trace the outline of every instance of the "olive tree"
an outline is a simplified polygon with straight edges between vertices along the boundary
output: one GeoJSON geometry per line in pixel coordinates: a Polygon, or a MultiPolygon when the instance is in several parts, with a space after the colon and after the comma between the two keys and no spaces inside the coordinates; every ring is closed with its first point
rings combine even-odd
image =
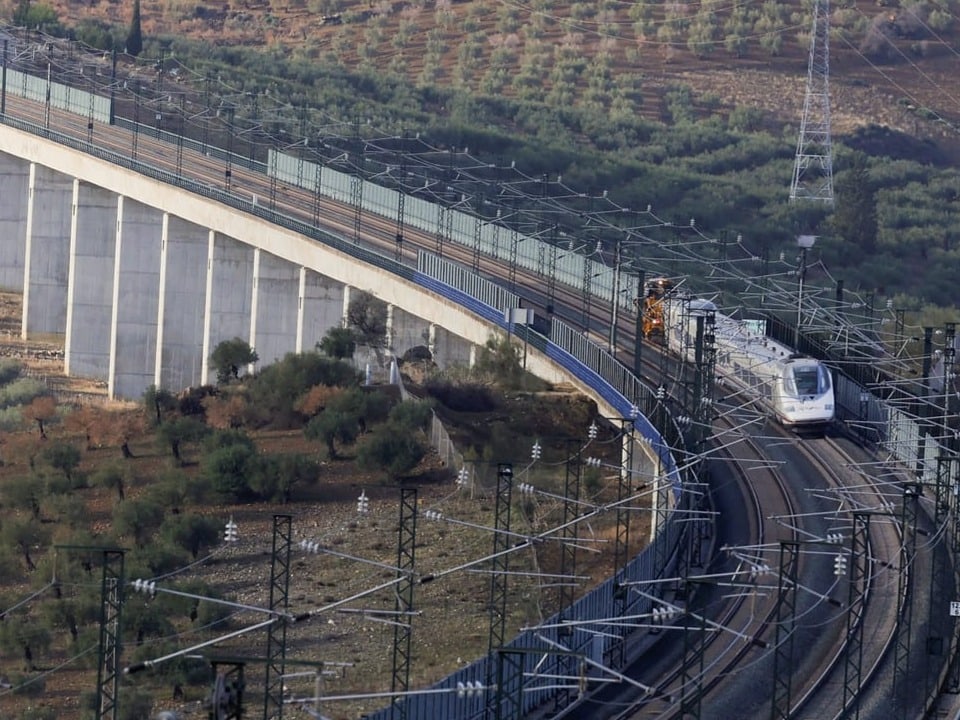
{"type": "Polygon", "coordinates": [[[255,350],[242,338],[236,337],[232,339],[220,342],[211,353],[211,363],[217,374],[218,383],[223,384],[239,377],[240,368],[258,361],[259,357],[255,350]]]}

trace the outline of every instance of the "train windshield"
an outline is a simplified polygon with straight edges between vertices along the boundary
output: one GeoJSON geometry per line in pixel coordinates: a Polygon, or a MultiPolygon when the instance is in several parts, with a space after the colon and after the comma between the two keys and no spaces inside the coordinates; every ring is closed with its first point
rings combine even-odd
{"type": "Polygon", "coordinates": [[[792,368],[792,388],[797,396],[819,395],[829,390],[831,384],[829,373],[824,366],[817,364],[792,368]]]}

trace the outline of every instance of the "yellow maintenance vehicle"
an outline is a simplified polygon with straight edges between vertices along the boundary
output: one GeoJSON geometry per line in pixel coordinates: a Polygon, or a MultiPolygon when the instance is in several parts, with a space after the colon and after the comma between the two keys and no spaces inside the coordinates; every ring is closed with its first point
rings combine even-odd
{"type": "Polygon", "coordinates": [[[665,338],[664,332],[665,312],[665,305],[664,300],[666,296],[674,287],[674,283],[668,278],[661,277],[648,280],[644,286],[644,297],[638,303],[642,312],[642,331],[645,338],[663,345],[665,338]]]}

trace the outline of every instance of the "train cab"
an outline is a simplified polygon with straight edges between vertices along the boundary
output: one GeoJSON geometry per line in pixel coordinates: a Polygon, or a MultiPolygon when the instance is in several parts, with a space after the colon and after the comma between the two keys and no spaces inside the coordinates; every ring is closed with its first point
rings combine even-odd
{"type": "Polygon", "coordinates": [[[820,432],[834,418],[834,400],[832,379],[828,367],[812,358],[800,356],[793,356],[782,363],[779,397],[775,399],[777,412],[783,424],[798,429],[805,428],[820,432]]]}

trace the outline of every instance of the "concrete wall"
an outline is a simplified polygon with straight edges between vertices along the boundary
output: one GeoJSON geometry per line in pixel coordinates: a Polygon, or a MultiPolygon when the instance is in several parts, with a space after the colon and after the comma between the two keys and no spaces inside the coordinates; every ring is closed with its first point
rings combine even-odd
{"type": "Polygon", "coordinates": [[[396,305],[388,306],[387,330],[388,346],[394,355],[401,357],[411,348],[417,346],[427,346],[429,341],[429,330],[431,323],[405,311],[396,305]]]}
{"type": "Polygon", "coordinates": [[[312,350],[331,328],[341,328],[342,324],[345,289],[342,284],[306,268],[301,268],[300,303],[300,314],[297,352],[312,350]]]}
{"type": "Polygon", "coordinates": [[[300,286],[300,269],[293,264],[257,248],[255,255],[254,310],[249,343],[256,349],[261,366],[274,362],[295,349],[298,335],[298,314],[300,286]]]}
{"type": "Polygon", "coordinates": [[[65,335],[72,203],[73,199],[73,176],[68,176],[34,162],[30,168],[27,210],[22,331],[22,337],[41,335],[65,335]]]}
{"type": "Polygon", "coordinates": [[[160,267],[157,326],[159,330],[155,371],[155,385],[172,390],[202,384],[202,377],[205,301],[207,285],[207,263],[209,232],[203,227],[185,221],[166,213],[163,218],[163,234],[160,267]]]}
{"type": "Polygon", "coordinates": [[[138,398],[156,379],[156,358],[163,214],[158,210],[122,196],[118,200],[118,228],[116,241],[110,373],[108,379],[108,391],[112,397],[138,398]]]}
{"type": "Polygon", "coordinates": [[[428,337],[428,348],[434,357],[444,358],[445,367],[457,366],[472,367],[475,360],[477,346],[466,342],[456,334],[434,323],[430,325],[428,337]]]}
{"type": "Polygon", "coordinates": [[[118,197],[100,188],[74,180],[72,223],[70,237],[68,284],[68,302],[66,312],[65,369],[68,375],[76,375],[108,380],[110,365],[111,333],[113,314],[118,197]]]}
{"type": "Polygon", "coordinates": [[[23,291],[27,217],[30,171],[30,163],[12,155],[0,153],[0,289],[19,292],[23,291]]]}
{"type": "Polygon", "coordinates": [[[237,338],[249,340],[253,292],[254,248],[212,231],[209,233],[208,248],[206,306],[203,349],[203,375],[206,384],[216,383],[216,373],[209,368],[209,356],[220,342],[237,338]]]}

